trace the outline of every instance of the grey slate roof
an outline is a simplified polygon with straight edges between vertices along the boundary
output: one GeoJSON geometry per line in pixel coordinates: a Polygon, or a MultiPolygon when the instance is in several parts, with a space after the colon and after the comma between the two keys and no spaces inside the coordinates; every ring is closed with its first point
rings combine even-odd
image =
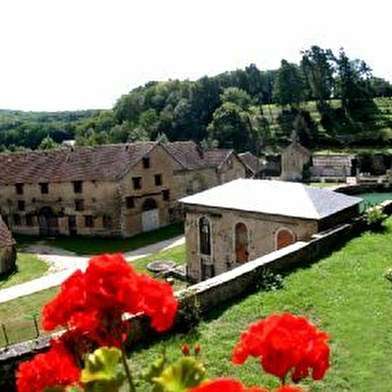
{"type": "Polygon", "coordinates": [[[329,190],[308,186],[298,183],[278,181],[243,179],[239,179],[179,200],[186,205],[196,205],[245,211],[318,220],[350,207],[357,205],[363,200],[358,197],[349,196],[329,190]]]}

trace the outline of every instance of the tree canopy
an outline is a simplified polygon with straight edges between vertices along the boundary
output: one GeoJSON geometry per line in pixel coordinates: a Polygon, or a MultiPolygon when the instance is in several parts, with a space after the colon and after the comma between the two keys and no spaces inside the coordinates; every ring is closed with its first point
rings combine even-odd
{"type": "Polygon", "coordinates": [[[350,59],[342,48],[338,54],[315,45],[301,52],[302,57],[299,65],[282,60],[278,70],[259,70],[255,64],[232,71],[227,71],[214,76],[205,76],[195,81],[183,80],[152,81],[121,96],[111,110],[47,113],[31,113],[12,111],[0,111],[0,150],[22,148],[36,149],[53,147],[67,139],[75,139],[78,145],[130,142],[141,140],[193,140],[204,145],[233,148],[238,151],[249,150],[258,153],[262,149],[274,149],[289,142],[292,129],[297,127],[302,144],[314,147],[321,147],[338,143],[352,145],[368,142],[384,144],[392,142],[391,121],[374,105],[374,98],[392,97],[392,86],[388,81],[373,75],[369,66],[362,59],[350,59]],[[317,110],[318,114],[311,114],[310,110],[317,110]]]}

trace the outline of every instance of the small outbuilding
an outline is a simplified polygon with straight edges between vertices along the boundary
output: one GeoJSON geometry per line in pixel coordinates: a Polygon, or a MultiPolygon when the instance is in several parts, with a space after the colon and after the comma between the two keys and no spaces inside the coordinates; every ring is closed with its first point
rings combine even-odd
{"type": "Polygon", "coordinates": [[[0,215],[0,275],[8,274],[16,270],[16,243],[10,231],[0,215]]]}
{"type": "Polygon", "coordinates": [[[361,198],[349,196],[329,190],[304,185],[300,183],[264,180],[240,179],[179,200],[183,203],[186,215],[185,226],[187,266],[187,276],[189,281],[198,282],[227,271],[235,267],[298,241],[307,241],[316,233],[332,228],[358,216],[361,198]]]}

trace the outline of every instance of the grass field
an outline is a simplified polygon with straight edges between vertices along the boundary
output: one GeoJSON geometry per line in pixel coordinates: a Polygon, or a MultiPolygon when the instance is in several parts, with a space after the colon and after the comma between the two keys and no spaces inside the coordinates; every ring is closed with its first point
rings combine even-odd
{"type": "MultiPolygon", "coordinates": [[[[34,322],[32,317],[36,315],[38,321],[42,306],[58,292],[57,287],[39,292],[26,297],[22,297],[11,301],[0,304],[0,325],[4,325],[8,334],[10,344],[34,338],[35,336],[34,322]]],[[[177,265],[181,265],[185,263],[185,245],[180,245],[167,250],[156,253],[133,261],[132,264],[137,271],[142,272],[147,272],[147,265],[150,261],[163,260],[169,260],[174,261],[177,265]]],[[[178,290],[185,287],[186,283],[175,279],[173,289],[178,290]]],[[[3,333],[0,328],[0,347],[4,346],[6,342],[3,333]]],[[[32,257],[33,261],[38,261],[45,265],[46,264],[32,257]]],[[[30,259],[26,256],[26,262],[30,259]]],[[[6,283],[12,283],[7,281],[6,283]]]]}
{"type": "Polygon", "coordinates": [[[48,269],[48,265],[43,261],[29,254],[22,253],[18,252],[16,262],[18,267],[17,271],[7,276],[0,277],[0,289],[2,289],[18,284],[37,278],[43,275],[48,269]]]}
{"type": "Polygon", "coordinates": [[[386,231],[382,233],[366,233],[359,238],[353,239],[340,250],[321,260],[310,267],[297,270],[284,278],[284,288],[278,291],[260,292],[214,311],[201,323],[196,332],[184,336],[174,335],[165,338],[148,348],[139,348],[131,355],[131,365],[137,373],[165,350],[169,357],[176,356],[180,345],[184,342],[192,344],[197,341],[203,345],[203,360],[211,377],[224,376],[234,376],[241,379],[248,385],[262,384],[270,386],[276,385],[275,379],[263,374],[257,360],[249,361],[243,366],[233,367],[230,362],[232,349],[238,339],[240,332],[246,329],[249,323],[272,313],[288,311],[300,315],[305,315],[330,334],[331,358],[331,367],[323,381],[312,384],[312,391],[338,392],[343,391],[392,391],[392,323],[391,319],[392,297],[392,284],[384,278],[384,272],[392,266],[392,218],[386,221],[386,231]]]}
{"type": "MultiPolygon", "coordinates": [[[[65,236],[45,239],[45,244],[74,252],[79,255],[92,255],[105,253],[126,252],[141,248],[148,245],[165,240],[184,234],[184,230],[183,223],[177,223],[154,231],[142,233],[128,239],[120,238],[106,238],[74,236],[76,237],[65,236]]],[[[23,236],[16,236],[17,244],[23,248],[23,245],[32,243],[43,240],[39,237],[23,236]]]]}

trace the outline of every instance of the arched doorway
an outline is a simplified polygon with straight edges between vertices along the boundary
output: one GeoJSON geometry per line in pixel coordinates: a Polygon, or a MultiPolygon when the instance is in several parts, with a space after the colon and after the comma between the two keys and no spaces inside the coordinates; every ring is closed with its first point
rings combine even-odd
{"type": "Polygon", "coordinates": [[[49,207],[43,207],[39,212],[38,216],[39,230],[39,235],[42,236],[50,236],[57,235],[59,234],[58,219],[51,208],[49,207]]]}
{"type": "Polygon", "coordinates": [[[290,230],[284,228],[279,230],[276,236],[276,249],[280,249],[287,246],[292,244],[296,241],[294,233],[290,230]]]}
{"type": "Polygon", "coordinates": [[[159,209],[156,201],[152,198],[147,198],[144,202],[142,206],[142,231],[145,232],[154,230],[159,228],[160,226],[159,209]]]}
{"type": "Polygon", "coordinates": [[[237,263],[244,263],[248,261],[249,260],[248,243],[248,231],[247,226],[243,223],[241,222],[236,224],[235,229],[235,259],[237,263]]]}

